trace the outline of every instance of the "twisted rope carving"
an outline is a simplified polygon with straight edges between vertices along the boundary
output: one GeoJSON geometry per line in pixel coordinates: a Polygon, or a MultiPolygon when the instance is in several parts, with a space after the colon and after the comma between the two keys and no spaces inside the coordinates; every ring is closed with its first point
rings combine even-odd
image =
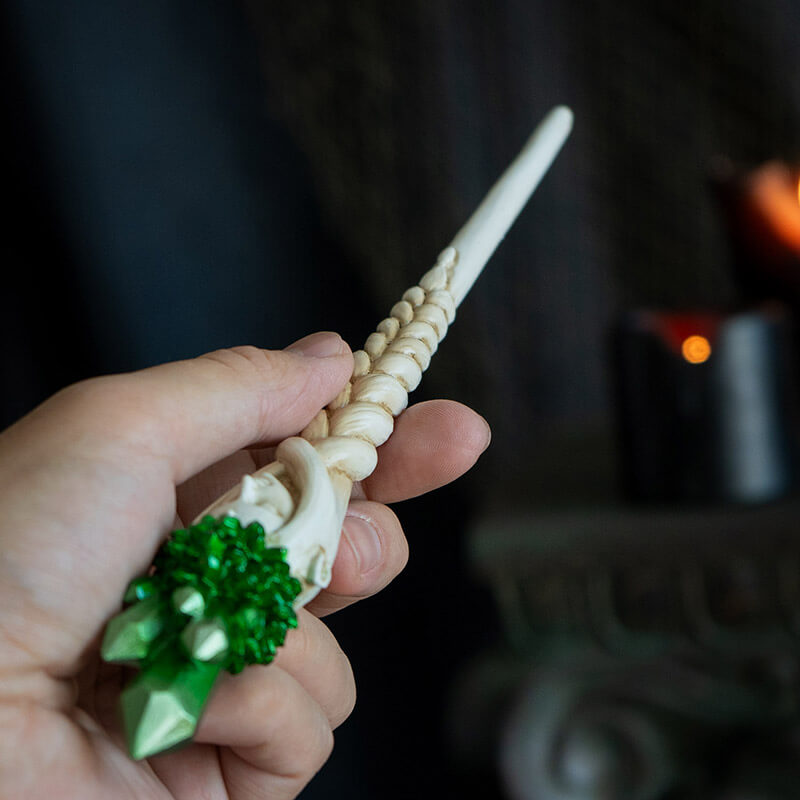
{"type": "Polygon", "coordinates": [[[354,352],[354,370],[350,381],[337,398],[317,415],[301,434],[320,454],[328,469],[342,472],[352,481],[364,480],[374,469],[377,462],[376,448],[386,441],[393,431],[395,417],[407,407],[409,393],[416,388],[433,355],[455,317],[456,303],[449,289],[458,254],[454,247],[448,247],[439,256],[435,265],[421,279],[418,285],[408,289],[366,341],[363,350],[354,352]]]}

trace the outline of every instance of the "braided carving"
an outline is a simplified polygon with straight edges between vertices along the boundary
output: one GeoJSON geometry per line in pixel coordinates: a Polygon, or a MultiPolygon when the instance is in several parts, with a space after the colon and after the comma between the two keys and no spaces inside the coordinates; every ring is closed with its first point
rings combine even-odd
{"type": "Polygon", "coordinates": [[[320,411],[299,437],[288,438],[277,447],[275,461],[248,477],[214,503],[199,516],[234,516],[246,525],[256,521],[264,528],[267,545],[286,548],[292,575],[302,582],[303,589],[294,602],[297,607],[304,605],[329,583],[352,484],[369,476],[377,464],[377,447],[386,441],[393,431],[395,417],[407,407],[409,392],[415,388],[455,315],[456,304],[449,287],[459,253],[451,245],[442,252],[433,268],[392,307],[390,314],[367,339],[363,350],[355,352],[352,379],[328,407],[320,411]]]}
{"type": "Polygon", "coordinates": [[[364,348],[354,353],[354,368],[351,380],[339,396],[310,423],[301,435],[313,444],[329,468],[343,471],[351,481],[363,480],[373,471],[377,459],[364,445],[373,450],[387,440],[393,431],[394,418],[407,407],[409,393],[416,388],[433,355],[455,317],[455,301],[448,288],[457,259],[457,251],[449,246],[440,254],[434,267],[425,274],[417,285],[407,290],[400,301],[393,306],[390,313],[367,339],[364,348]]]}

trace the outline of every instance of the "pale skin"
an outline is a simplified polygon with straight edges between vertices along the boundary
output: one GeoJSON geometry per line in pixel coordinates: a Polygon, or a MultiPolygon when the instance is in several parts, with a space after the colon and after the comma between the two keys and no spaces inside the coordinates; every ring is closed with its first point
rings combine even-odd
{"type": "Polygon", "coordinates": [[[454,402],[433,401],[412,406],[398,418],[393,436],[380,450],[379,467],[353,494],[330,587],[299,612],[300,628],[291,632],[273,665],[249,667],[237,677],[225,675],[211,700],[192,746],[142,762],[132,762],[124,750],[115,717],[116,699],[127,675],[98,660],[98,643],[104,624],[117,610],[127,582],[145,570],[168,530],[188,522],[220,493],[270,459],[269,446],[302,429],[345,385],[353,366],[349,348],[334,334],[314,334],[279,352],[240,347],[131,374],[93,379],[65,389],[0,435],[0,797],[26,798],[247,800],[295,798],[330,755],[334,729],[349,716],[356,699],[350,662],[320,618],[381,590],[404,568],[409,550],[398,519],[384,503],[406,499],[450,482],[471,467],[490,440],[487,424],[476,412],[454,402]]]}

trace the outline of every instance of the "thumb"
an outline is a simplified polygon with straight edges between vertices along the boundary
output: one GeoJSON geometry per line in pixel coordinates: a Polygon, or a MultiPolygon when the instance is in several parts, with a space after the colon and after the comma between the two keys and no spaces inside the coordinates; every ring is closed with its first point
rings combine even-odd
{"type": "Polygon", "coordinates": [[[315,333],[279,352],[249,346],[220,350],[189,360],[169,363],[135,372],[92,379],[64,389],[0,436],[0,451],[9,450],[31,462],[46,457],[46,452],[71,452],[76,455],[105,456],[113,460],[141,454],[165,467],[169,477],[176,485],[217,461],[248,445],[278,441],[299,431],[344,387],[352,372],[352,357],[349,348],[336,333],[315,333]]]}
{"type": "Polygon", "coordinates": [[[321,408],[335,398],[352,374],[352,358],[349,348],[337,334],[322,332],[305,337],[282,351],[271,351],[248,346],[216,351],[192,360],[159,366],[130,376],[136,394],[148,409],[151,424],[144,427],[150,446],[171,465],[173,481],[177,484],[224,457],[246,446],[276,442],[301,430],[321,408]]]}

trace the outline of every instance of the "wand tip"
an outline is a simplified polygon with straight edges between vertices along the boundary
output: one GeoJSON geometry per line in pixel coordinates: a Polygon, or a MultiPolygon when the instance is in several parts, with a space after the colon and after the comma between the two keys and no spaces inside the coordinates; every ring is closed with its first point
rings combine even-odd
{"type": "Polygon", "coordinates": [[[573,128],[574,118],[574,114],[571,108],[565,105],[557,105],[545,117],[544,122],[557,126],[562,130],[565,138],[573,128]]]}

